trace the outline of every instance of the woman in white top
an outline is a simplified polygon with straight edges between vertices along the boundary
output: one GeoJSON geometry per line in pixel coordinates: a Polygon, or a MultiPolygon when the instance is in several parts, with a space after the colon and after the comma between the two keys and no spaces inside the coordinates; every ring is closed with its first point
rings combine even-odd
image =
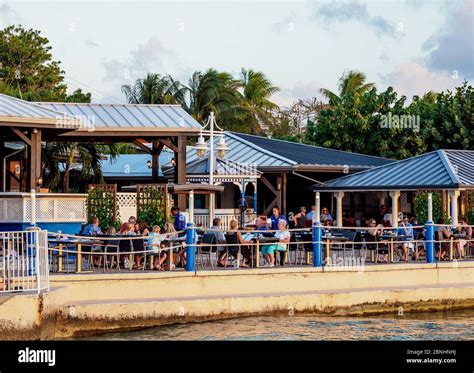
{"type": "MultiPolygon", "coordinates": [[[[264,256],[269,267],[275,267],[275,252],[278,251],[286,253],[287,247],[290,240],[290,232],[286,228],[287,223],[286,220],[279,220],[278,226],[279,230],[275,233],[275,237],[279,239],[279,242],[276,244],[267,245],[263,245],[261,250],[264,256]]],[[[285,258],[283,256],[283,264],[285,258]]]]}

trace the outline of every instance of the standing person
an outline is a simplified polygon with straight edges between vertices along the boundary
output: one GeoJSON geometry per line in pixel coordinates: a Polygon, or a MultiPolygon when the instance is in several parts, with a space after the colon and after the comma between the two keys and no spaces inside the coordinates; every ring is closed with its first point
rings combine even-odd
{"type": "Polygon", "coordinates": [[[270,222],[271,230],[275,230],[274,231],[278,230],[278,225],[279,220],[282,220],[286,221],[286,217],[280,213],[280,209],[279,206],[275,206],[272,210],[272,214],[270,217],[270,222]]]}
{"type": "Polygon", "coordinates": [[[316,207],[315,205],[311,205],[311,210],[308,214],[307,212],[306,219],[311,222],[314,223],[314,220],[317,213],[316,211],[316,207]]]}
{"type": "Polygon", "coordinates": [[[381,204],[383,205],[380,205],[379,211],[376,216],[376,220],[377,224],[383,224],[385,214],[387,213],[387,207],[385,204],[381,204]]]}
{"type": "Polygon", "coordinates": [[[299,213],[295,214],[294,218],[295,222],[296,228],[305,228],[306,226],[307,217],[306,214],[306,207],[302,206],[300,209],[299,213]]]}
{"type": "Polygon", "coordinates": [[[403,257],[401,254],[400,257],[407,263],[409,259],[409,249],[413,251],[414,249],[414,234],[412,226],[409,222],[408,216],[404,215],[400,224],[400,225],[397,229],[397,235],[409,236],[401,239],[403,242],[401,247],[403,251],[403,257]]]}
{"type": "Polygon", "coordinates": [[[177,232],[178,231],[183,231],[186,227],[186,219],[184,215],[177,206],[173,206],[171,209],[171,214],[174,218],[174,226],[177,232]]]}

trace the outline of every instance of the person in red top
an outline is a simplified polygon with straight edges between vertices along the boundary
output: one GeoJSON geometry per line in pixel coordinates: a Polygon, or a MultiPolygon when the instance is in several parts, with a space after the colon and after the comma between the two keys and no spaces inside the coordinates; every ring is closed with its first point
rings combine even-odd
{"type": "Polygon", "coordinates": [[[128,220],[128,222],[124,222],[121,227],[119,231],[120,234],[123,234],[126,230],[128,224],[133,224],[135,226],[137,222],[137,221],[136,217],[132,216],[130,216],[128,220]]]}

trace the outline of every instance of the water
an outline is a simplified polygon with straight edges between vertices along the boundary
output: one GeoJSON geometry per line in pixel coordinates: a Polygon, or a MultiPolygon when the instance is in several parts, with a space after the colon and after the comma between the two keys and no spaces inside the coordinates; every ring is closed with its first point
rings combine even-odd
{"type": "Polygon", "coordinates": [[[197,323],[180,324],[150,328],[138,331],[110,333],[88,338],[98,340],[267,340],[474,340],[474,310],[463,311],[396,315],[387,315],[367,317],[326,317],[307,315],[249,317],[197,323]]]}

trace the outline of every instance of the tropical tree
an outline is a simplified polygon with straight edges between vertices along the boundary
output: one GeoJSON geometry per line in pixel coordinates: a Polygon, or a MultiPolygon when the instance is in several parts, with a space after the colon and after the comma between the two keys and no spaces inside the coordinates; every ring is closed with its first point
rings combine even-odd
{"type": "Polygon", "coordinates": [[[122,91],[126,96],[128,102],[134,104],[184,104],[185,100],[186,88],[177,81],[168,75],[163,76],[158,74],[149,73],[144,79],[137,79],[134,85],[122,85],[122,91]]]}
{"type": "Polygon", "coordinates": [[[270,100],[271,96],[278,92],[281,89],[272,85],[271,81],[267,78],[263,72],[255,71],[251,69],[242,69],[241,71],[242,103],[242,108],[244,112],[244,121],[248,129],[253,133],[263,133],[262,129],[269,129],[274,121],[274,112],[280,108],[270,100]]]}
{"type": "Polygon", "coordinates": [[[339,93],[337,94],[327,89],[323,88],[319,91],[329,100],[329,105],[335,105],[343,99],[348,96],[354,96],[356,100],[360,96],[374,88],[374,83],[366,83],[366,75],[358,71],[352,70],[343,74],[339,80],[338,89],[339,93]]]}

